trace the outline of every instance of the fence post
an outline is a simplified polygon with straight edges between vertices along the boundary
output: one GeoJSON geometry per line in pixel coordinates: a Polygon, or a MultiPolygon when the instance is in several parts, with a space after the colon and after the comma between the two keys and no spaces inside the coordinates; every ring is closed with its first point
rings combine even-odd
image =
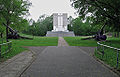
{"type": "Polygon", "coordinates": [[[98,42],[97,44],[97,52],[98,50],[98,42]]]}
{"type": "Polygon", "coordinates": [[[102,46],[102,59],[104,56],[104,46],[102,46]]]}
{"type": "Polygon", "coordinates": [[[97,49],[99,52],[100,46],[97,42],[97,49]]]}
{"type": "Polygon", "coordinates": [[[0,46],[0,59],[1,57],[1,44],[0,46]]]}
{"type": "Polygon", "coordinates": [[[103,47],[103,53],[102,51],[104,57],[104,45],[103,47]]]}
{"type": "Polygon", "coordinates": [[[119,62],[119,50],[117,50],[117,61],[116,68],[118,68],[119,62]]]}
{"type": "Polygon", "coordinates": [[[12,46],[12,43],[11,42],[7,45],[9,46],[9,52],[12,46]]]}
{"type": "Polygon", "coordinates": [[[8,43],[8,52],[10,49],[10,43],[8,43]]]}
{"type": "Polygon", "coordinates": [[[12,47],[12,41],[10,44],[10,50],[12,47]]]}

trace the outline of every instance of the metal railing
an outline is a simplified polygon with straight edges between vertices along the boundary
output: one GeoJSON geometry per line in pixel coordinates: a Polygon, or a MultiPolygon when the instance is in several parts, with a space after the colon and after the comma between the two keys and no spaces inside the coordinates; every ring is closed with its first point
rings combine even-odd
{"type": "Polygon", "coordinates": [[[9,42],[0,44],[0,58],[4,55],[8,53],[11,49],[12,47],[12,41],[9,42]]]}
{"type": "Polygon", "coordinates": [[[118,68],[118,66],[120,62],[119,62],[119,51],[120,51],[120,49],[113,47],[107,45],[101,44],[100,42],[97,42],[97,50],[99,54],[101,54],[102,55],[102,59],[103,59],[104,55],[110,56],[106,54],[106,52],[113,52],[114,54],[110,57],[111,58],[113,55],[116,55],[115,59],[116,58],[116,68],[118,68]],[[106,51],[107,48],[110,48],[106,51]],[[112,51],[110,49],[112,49],[112,51]],[[106,52],[105,52],[106,51],[106,52]]]}

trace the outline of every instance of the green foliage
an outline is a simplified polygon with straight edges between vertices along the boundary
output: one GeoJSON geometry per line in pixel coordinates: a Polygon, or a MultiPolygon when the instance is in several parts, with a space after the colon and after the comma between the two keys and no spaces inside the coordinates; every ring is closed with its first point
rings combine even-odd
{"type": "Polygon", "coordinates": [[[37,22],[32,23],[32,25],[30,26],[28,26],[28,28],[22,32],[24,33],[37,36],[45,36],[47,32],[47,31],[51,31],[52,29],[53,21],[52,16],[49,16],[44,15],[40,16],[37,22]]]}
{"type": "Polygon", "coordinates": [[[86,15],[90,15],[93,19],[93,23],[98,24],[102,24],[102,26],[105,22],[107,24],[105,25],[112,27],[113,30],[120,31],[120,24],[119,26],[120,20],[120,8],[118,7],[120,7],[119,3],[120,5],[120,0],[114,1],[116,0],[71,0],[72,4],[72,6],[76,9],[80,16],[84,19],[88,16],[86,15]]]}
{"type": "Polygon", "coordinates": [[[110,37],[109,37],[106,42],[102,42],[102,43],[113,47],[120,48],[120,38],[110,37]]]}
{"type": "MultiPolygon", "coordinates": [[[[114,49],[105,48],[104,52],[104,56],[101,54],[98,53],[102,51],[97,51],[96,49],[95,53],[95,56],[106,63],[107,64],[111,66],[112,67],[116,68],[117,60],[117,51],[112,50],[114,49]]],[[[118,66],[118,69],[120,69],[120,66],[118,66]]],[[[119,59],[119,63],[120,65],[120,61],[119,59]]],[[[102,50],[102,49],[101,48],[101,50],[102,50]]],[[[120,59],[120,56],[119,57],[120,59]]]]}
{"type": "Polygon", "coordinates": [[[26,46],[57,46],[58,42],[57,44],[58,41],[58,37],[34,37],[34,39],[32,40],[23,39],[15,40],[11,40],[13,41],[13,45],[15,45],[19,47],[26,46]]]}
{"type": "MultiPolygon", "coordinates": [[[[0,0],[0,31],[5,31],[5,27],[4,26],[6,26],[6,27],[9,26],[13,28],[14,29],[20,30],[20,32],[27,23],[28,26],[27,22],[26,18],[25,20],[24,17],[25,15],[29,15],[29,6],[32,4],[27,0],[0,0]]],[[[7,35],[6,35],[7,37],[9,30],[8,32],[8,28],[6,28],[7,35]]]]}
{"type": "Polygon", "coordinates": [[[94,40],[80,40],[83,38],[87,38],[85,37],[64,37],[64,38],[70,46],[81,46],[92,47],[96,47],[97,45],[96,41],[94,40]]]}
{"type": "Polygon", "coordinates": [[[68,29],[69,31],[73,31],[73,25],[72,27],[69,23],[68,25],[68,29]]]}
{"type": "Polygon", "coordinates": [[[69,16],[68,19],[68,29],[69,31],[73,31],[73,27],[72,25],[74,18],[73,20],[72,16],[69,16]]]}
{"type": "Polygon", "coordinates": [[[99,30],[101,26],[97,25],[93,25],[90,20],[91,19],[86,19],[86,22],[83,22],[82,18],[80,17],[77,18],[72,21],[73,30],[75,34],[76,35],[81,36],[84,35],[84,36],[88,35],[86,36],[91,35],[95,35],[99,30]]]}
{"type": "Polygon", "coordinates": [[[5,31],[5,26],[0,25],[0,33],[4,33],[5,31]]]}
{"type": "Polygon", "coordinates": [[[0,26],[0,43],[1,45],[2,41],[3,43],[6,36],[5,35],[5,31],[6,27],[1,25],[0,26]]]}
{"type": "Polygon", "coordinates": [[[1,21],[2,19],[1,25],[3,23],[11,25],[9,24],[13,24],[19,22],[19,19],[20,21],[21,17],[25,17],[23,16],[30,13],[28,13],[29,9],[28,11],[30,5],[32,4],[26,0],[1,0],[0,5],[2,6],[0,12],[1,19],[0,17],[1,21]]]}
{"type": "Polygon", "coordinates": [[[16,23],[12,24],[11,23],[11,27],[15,30],[19,31],[20,32],[26,29],[27,27],[28,25],[29,27],[29,23],[27,19],[21,19],[23,18],[19,19],[19,23],[18,20],[16,23]]]}

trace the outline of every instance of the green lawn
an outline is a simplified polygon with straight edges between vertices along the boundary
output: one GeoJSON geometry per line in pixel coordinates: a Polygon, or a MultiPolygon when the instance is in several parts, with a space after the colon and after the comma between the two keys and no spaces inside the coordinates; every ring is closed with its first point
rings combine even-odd
{"type": "Polygon", "coordinates": [[[34,39],[32,40],[25,39],[11,40],[12,41],[14,45],[19,46],[57,46],[58,42],[58,38],[56,37],[34,37],[34,39]]]}
{"type": "Polygon", "coordinates": [[[96,41],[92,39],[93,40],[80,40],[83,38],[87,38],[85,37],[64,37],[64,38],[70,46],[80,46],[93,47],[97,46],[97,45],[96,41]]]}
{"type": "Polygon", "coordinates": [[[108,38],[106,42],[104,42],[102,43],[113,47],[120,48],[120,38],[117,38],[112,37],[108,38]]]}
{"type": "Polygon", "coordinates": [[[4,39],[0,38],[0,45],[2,42],[6,42],[5,37],[4,39]]]}
{"type": "MultiPolygon", "coordinates": [[[[39,36],[35,37],[34,38],[33,40],[23,39],[16,39],[18,40],[11,39],[8,41],[12,41],[12,50],[8,53],[4,55],[4,58],[9,58],[18,54],[21,52],[25,51],[26,50],[28,49],[24,48],[24,46],[57,46],[58,42],[58,37],[37,37],[39,36]]],[[[5,49],[6,51],[7,46],[2,46],[2,51],[3,53],[5,49]]],[[[29,36],[29,37],[33,37],[31,36],[29,36]]],[[[1,40],[0,39],[0,41],[1,41],[1,40]]],[[[27,36],[27,37],[28,37],[28,36],[27,36]]]]}

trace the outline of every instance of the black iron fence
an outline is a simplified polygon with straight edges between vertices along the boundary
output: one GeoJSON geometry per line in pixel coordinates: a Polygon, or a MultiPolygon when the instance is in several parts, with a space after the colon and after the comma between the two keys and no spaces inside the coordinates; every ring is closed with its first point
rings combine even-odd
{"type": "Polygon", "coordinates": [[[0,44],[0,57],[1,59],[4,55],[5,57],[5,53],[6,54],[11,50],[12,46],[12,41],[9,42],[0,44]]]}
{"type": "Polygon", "coordinates": [[[111,65],[111,66],[116,68],[120,68],[119,63],[120,65],[120,59],[119,61],[120,57],[119,55],[120,49],[106,45],[100,43],[102,42],[97,42],[97,54],[99,54],[98,57],[102,60],[106,62],[106,63],[111,65]]]}

